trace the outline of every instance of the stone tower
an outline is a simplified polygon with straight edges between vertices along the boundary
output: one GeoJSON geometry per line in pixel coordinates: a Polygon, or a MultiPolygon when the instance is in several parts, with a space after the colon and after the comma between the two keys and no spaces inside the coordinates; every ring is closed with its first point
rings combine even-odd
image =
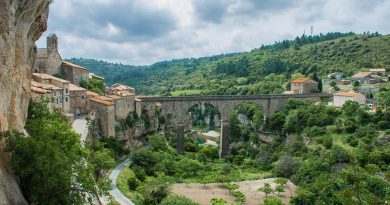
{"type": "Polygon", "coordinates": [[[54,34],[50,34],[47,38],[47,52],[49,53],[58,52],[58,39],[56,35],[56,34],[52,33],[54,34]]]}

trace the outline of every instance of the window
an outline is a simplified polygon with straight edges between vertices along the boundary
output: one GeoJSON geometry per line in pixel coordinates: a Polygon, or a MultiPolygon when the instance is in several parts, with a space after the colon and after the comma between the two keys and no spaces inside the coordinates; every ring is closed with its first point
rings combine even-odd
{"type": "Polygon", "coordinates": [[[68,97],[65,97],[65,102],[68,102],[68,97]]]}
{"type": "Polygon", "coordinates": [[[65,91],[66,95],[68,92],[68,88],[66,88],[65,91]]]}
{"type": "Polygon", "coordinates": [[[59,104],[59,99],[57,97],[56,102],[56,104],[59,104]]]}
{"type": "Polygon", "coordinates": [[[82,99],[86,98],[84,97],[86,96],[82,95],[82,99]]]}

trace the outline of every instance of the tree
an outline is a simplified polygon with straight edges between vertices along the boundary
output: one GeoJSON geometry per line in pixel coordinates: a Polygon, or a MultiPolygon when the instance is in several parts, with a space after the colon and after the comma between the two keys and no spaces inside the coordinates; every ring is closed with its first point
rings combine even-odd
{"type": "Polygon", "coordinates": [[[273,181],[278,184],[275,189],[276,192],[278,192],[278,197],[281,192],[284,192],[285,186],[288,181],[286,178],[277,178],[273,181]]]}
{"type": "Polygon", "coordinates": [[[296,164],[294,159],[292,156],[288,155],[283,155],[274,166],[274,171],[279,175],[285,177],[289,177],[294,173],[296,168],[296,164]]]}
{"type": "Polygon", "coordinates": [[[138,189],[138,192],[141,193],[144,199],[144,204],[147,205],[157,205],[162,202],[162,200],[168,196],[171,193],[170,188],[170,183],[172,179],[166,176],[162,173],[157,173],[157,177],[154,177],[148,178],[146,182],[141,185],[138,189]]]}
{"type": "Polygon", "coordinates": [[[149,138],[149,143],[153,150],[156,151],[165,151],[169,148],[168,147],[166,140],[164,136],[160,135],[156,134],[158,135],[154,135],[149,138]]]}
{"type": "Polygon", "coordinates": [[[283,203],[281,199],[276,197],[266,197],[263,202],[263,205],[283,205],[283,203]]]}
{"type": "Polygon", "coordinates": [[[274,193],[272,192],[274,191],[269,183],[264,183],[264,186],[259,188],[258,190],[265,193],[266,197],[268,197],[268,194],[274,193]]]}
{"type": "Polygon", "coordinates": [[[219,198],[212,198],[210,201],[211,205],[227,205],[228,204],[226,200],[219,198]]]}
{"type": "Polygon", "coordinates": [[[6,151],[12,153],[10,162],[12,168],[20,181],[20,185],[24,195],[30,204],[80,204],[91,203],[92,197],[102,193],[97,188],[94,177],[95,168],[87,161],[90,154],[89,149],[81,147],[80,140],[80,136],[73,131],[67,121],[63,118],[59,112],[50,113],[45,102],[31,102],[29,106],[28,119],[26,125],[26,129],[30,136],[26,137],[19,133],[11,132],[6,133],[7,138],[6,151]]]}
{"type": "Polygon", "coordinates": [[[185,197],[181,196],[173,195],[175,196],[169,196],[165,198],[161,201],[160,205],[198,205],[200,204],[196,203],[189,199],[185,197]]]}
{"type": "Polygon", "coordinates": [[[213,146],[210,146],[206,145],[204,146],[200,149],[199,154],[206,156],[207,158],[213,161],[214,161],[214,160],[219,158],[219,152],[217,147],[213,146]]]}
{"type": "Polygon", "coordinates": [[[283,192],[284,192],[285,187],[282,185],[278,185],[275,187],[275,191],[276,191],[278,196],[280,196],[280,193],[283,192]]]}

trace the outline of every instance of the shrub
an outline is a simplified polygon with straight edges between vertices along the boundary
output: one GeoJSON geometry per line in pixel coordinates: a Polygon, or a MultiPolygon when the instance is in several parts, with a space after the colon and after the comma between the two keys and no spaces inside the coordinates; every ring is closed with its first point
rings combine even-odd
{"type": "Polygon", "coordinates": [[[295,161],[292,156],[288,155],[283,155],[275,165],[274,167],[274,171],[275,171],[277,175],[282,176],[287,178],[294,174],[296,168],[296,164],[295,161]]]}
{"type": "Polygon", "coordinates": [[[333,139],[330,137],[324,137],[323,139],[323,143],[322,143],[325,148],[328,149],[332,148],[333,144],[333,139]]]}
{"type": "Polygon", "coordinates": [[[129,189],[133,191],[136,190],[136,189],[139,185],[141,183],[140,180],[138,180],[135,176],[131,176],[133,177],[128,178],[127,182],[129,189]]]}
{"type": "Polygon", "coordinates": [[[192,201],[192,200],[187,198],[183,196],[179,196],[173,195],[175,196],[169,196],[162,200],[160,204],[161,205],[197,205],[199,204],[192,201]]]}
{"type": "Polygon", "coordinates": [[[263,205],[283,205],[283,203],[281,199],[277,197],[266,197],[263,202],[263,205]]]}

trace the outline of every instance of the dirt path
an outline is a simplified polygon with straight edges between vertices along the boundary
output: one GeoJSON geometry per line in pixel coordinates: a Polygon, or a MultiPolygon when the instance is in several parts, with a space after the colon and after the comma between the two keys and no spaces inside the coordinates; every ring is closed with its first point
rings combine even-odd
{"type": "MultiPolygon", "coordinates": [[[[201,184],[175,184],[172,189],[173,193],[178,195],[182,195],[191,199],[196,202],[200,203],[202,205],[210,205],[210,200],[213,198],[222,198],[226,200],[229,204],[234,202],[235,198],[230,195],[228,190],[221,187],[216,183],[215,183],[205,185],[201,184]]],[[[246,205],[257,205],[261,204],[265,196],[264,192],[257,191],[258,188],[263,186],[265,182],[266,183],[270,183],[273,188],[277,185],[273,182],[274,178],[270,178],[266,179],[251,181],[246,181],[234,183],[240,185],[239,191],[245,194],[246,198],[246,205]]],[[[280,194],[280,197],[284,203],[284,204],[288,204],[290,198],[296,191],[296,186],[289,181],[286,185],[285,192],[280,194]]],[[[275,192],[274,196],[278,196],[275,192]]]]}

